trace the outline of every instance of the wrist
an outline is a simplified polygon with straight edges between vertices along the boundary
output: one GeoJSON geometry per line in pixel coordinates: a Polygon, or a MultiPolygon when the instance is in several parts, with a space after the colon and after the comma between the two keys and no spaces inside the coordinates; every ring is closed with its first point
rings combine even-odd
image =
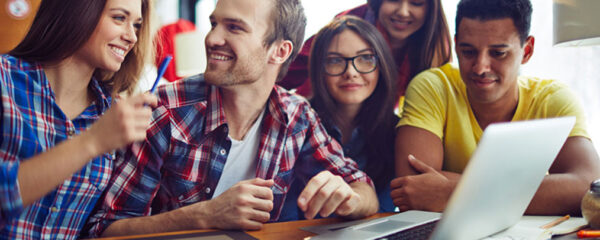
{"type": "Polygon", "coordinates": [[[100,144],[94,136],[94,135],[89,132],[89,130],[88,130],[75,137],[74,139],[77,145],[79,145],[82,152],[81,155],[86,156],[86,160],[87,159],[93,158],[105,152],[100,146],[100,144]]]}
{"type": "Polygon", "coordinates": [[[180,224],[188,229],[208,229],[215,228],[214,222],[214,218],[212,218],[209,209],[210,209],[208,205],[211,200],[206,200],[208,201],[203,201],[184,207],[177,209],[178,212],[174,213],[177,218],[182,221],[180,224]]]}

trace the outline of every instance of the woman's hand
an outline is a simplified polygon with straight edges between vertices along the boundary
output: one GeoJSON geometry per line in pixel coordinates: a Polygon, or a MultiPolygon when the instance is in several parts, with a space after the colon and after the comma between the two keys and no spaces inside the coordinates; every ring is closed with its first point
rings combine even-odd
{"type": "Polygon", "coordinates": [[[149,126],[152,112],[150,106],[155,107],[158,101],[156,96],[148,93],[144,93],[128,98],[121,98],[118,102],[114,102],[111,107],[97,122],[92,125],[90,129],[82,134],[90,138],[94,149],[97,154],[108,152],[125,146],[133,142],[145,139],[146,135],[146,131],[149,126]]]}

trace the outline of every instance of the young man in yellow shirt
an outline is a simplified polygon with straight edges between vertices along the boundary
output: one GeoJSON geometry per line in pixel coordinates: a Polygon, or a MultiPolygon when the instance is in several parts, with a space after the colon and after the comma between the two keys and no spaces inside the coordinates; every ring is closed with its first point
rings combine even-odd
{"type": "Polygon", "coordinates": [[[600,176],[600,165],[596,151],[586,131],[584,113],[574,94],[563,84],[557,81],[518,77],[520,65],[527,63],[533,54],[534,38],[529,35],[532,8],[529,0],[461,0],[457,9],[455,41],[460,70],[448,65],[424,71],[413,79],[406,92],[403,117],[399,123],[396,145],[396,172],[399,177],[391,181],[393,203],[403,211],[413,209],[435,211],[443,211],[485,128],[492,123],[567,116],[576,116],[577,121],[567,140],[543,181],[527,210],[528,214],[578,214],[580,202],[590,182],[600,176]]]}

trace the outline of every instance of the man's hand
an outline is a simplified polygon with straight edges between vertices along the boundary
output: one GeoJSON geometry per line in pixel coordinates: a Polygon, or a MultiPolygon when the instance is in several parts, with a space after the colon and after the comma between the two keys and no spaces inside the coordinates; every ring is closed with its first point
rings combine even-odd
{"type": "MultiPolygon", "coordinates": [[[[273,208],[273,194],[271,188],[274,184],[274,180],[254,179],[239,182],[223,193],[216,198],[209,200],[203,209],[197,209],[201,212],[208,213],[209,217],[207,219],[208,223],[206,224],[209,228],[232,229],[257,230],[262,228],[262,224],[266,222],[270,219],[270,212],[273,208]]],[[[194,204],[203,208],[198,204],[194,204]]]]}
{"type": "Polygon", "coordinates": [[[408,161],[413,168],[417,171],[418,175],[395,178],[391,182],[391,196],[395,205],[399,207],[400,211],[415,210],[420,210],[441,212],[445,209],[446,205],[455,186],[455,182],[451,181],[440,172],[429,166],[417,159],[412,155],[408,155],[408,161]]]}
{"type": "Polygon", "coordinates": [[[304,210],[306,219],[313,219],[318,212],[323,217],[327,217],[335,212],[337,215],[344,216],[352,214],[360,204],[361,200],[361,196],[357,193],[339,176],[334,175],[328,171],[322,171],[310,180],[298,198],[298,205],[303,212],[304,210]]]}

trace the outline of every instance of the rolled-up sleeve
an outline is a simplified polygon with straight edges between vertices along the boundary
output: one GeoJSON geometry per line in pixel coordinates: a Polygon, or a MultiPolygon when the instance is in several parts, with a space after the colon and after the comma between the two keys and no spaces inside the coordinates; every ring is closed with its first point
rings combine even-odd
{"type": "Polygon", "coordinates": [[[0,226],[6,224],[10,219],[19,215],[23,210],[23,204],[21,196],[17,179],[18,172],[19,166],[19,162],[18,161],[14,162],[1,162],[0,165],[0,226]]]}

